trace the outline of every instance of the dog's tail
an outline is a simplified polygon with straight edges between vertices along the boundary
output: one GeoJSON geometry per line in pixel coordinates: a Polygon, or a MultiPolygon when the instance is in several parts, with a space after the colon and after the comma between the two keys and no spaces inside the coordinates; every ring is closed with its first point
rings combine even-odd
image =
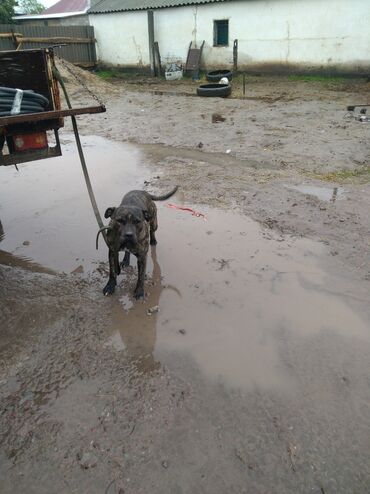
{"type": "Polygon", "coordinates": [[[163,201],[170,198],[171,196],[175,194],[175,193],[178,189],[178,186],[176,186],[172,191],[166,194],[159,196],[155,196],[151,194],[149,194],[151,199],[154,201],[163,201]]]}

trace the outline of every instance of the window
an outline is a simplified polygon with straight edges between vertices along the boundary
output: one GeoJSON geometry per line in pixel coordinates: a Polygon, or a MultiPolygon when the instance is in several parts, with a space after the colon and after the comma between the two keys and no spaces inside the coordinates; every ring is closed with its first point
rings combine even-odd
{"type": "Polygon", "coordinates": [[[214,46],[228,46],[229,42],[229,21],[227,20],[215,20],[214,23],[214,46]]]}

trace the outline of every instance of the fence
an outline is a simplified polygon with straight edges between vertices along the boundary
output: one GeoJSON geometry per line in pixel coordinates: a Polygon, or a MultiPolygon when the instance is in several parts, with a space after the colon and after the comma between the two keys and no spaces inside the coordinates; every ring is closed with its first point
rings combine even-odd
{"type": "Polygon", "coordinates": [[[8,25],[0,24],[0,51],[19,49],[26,49],[45,48],[54,45],[56,54],[74,64],[87,67],[95,65],[97,60],[95,43],[94,30],[94,26],[44,26],[8,25]],[[59,47],[57,45],[66,45],[59,47]]]}

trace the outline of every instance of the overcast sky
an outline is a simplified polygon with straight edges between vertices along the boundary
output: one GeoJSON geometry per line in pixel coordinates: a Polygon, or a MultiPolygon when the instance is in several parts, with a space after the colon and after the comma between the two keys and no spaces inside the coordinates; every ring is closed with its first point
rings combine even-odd
{"type": "Polygon", "coordinates": [[[59,0],[40,0],[38,1],[46,7],[49,7],[55,4],[59,0]]]}

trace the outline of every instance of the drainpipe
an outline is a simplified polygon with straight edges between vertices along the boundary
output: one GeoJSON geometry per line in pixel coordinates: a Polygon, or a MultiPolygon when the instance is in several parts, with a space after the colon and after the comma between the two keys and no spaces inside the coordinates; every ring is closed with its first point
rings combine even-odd
{"type": "Polygon", "coordinates": [[[151,76],[153,77],[155,76],[154,57],[154,17],[152,9],[147,11],[148,25],[148,34],[149,48],[150,64],[151,76]]]}

